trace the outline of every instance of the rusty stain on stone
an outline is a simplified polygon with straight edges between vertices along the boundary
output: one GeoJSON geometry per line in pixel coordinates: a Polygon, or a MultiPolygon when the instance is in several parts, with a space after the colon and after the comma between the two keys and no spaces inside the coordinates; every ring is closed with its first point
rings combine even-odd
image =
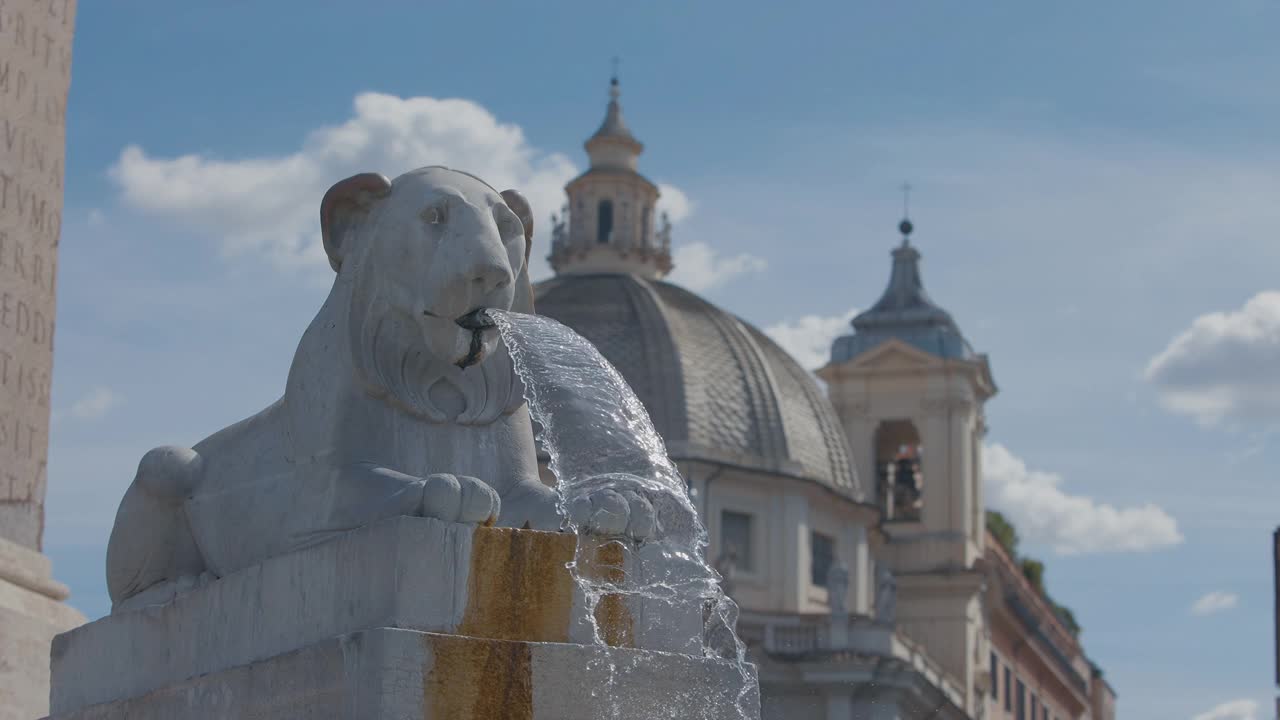
{"type": "Polygon", "coordinates": [[[432,634],[423,634],[423,641],[429,655],[435,656],[432,665],[424,674],[424,708],[430,709],[424,720],[533,720],[532,661],[531,647],[526,643],[432,634]]]}
{"type": "Polygon", "coordinates": [[[473,535],[467,603],[462,622],[456,631],[459,635],[534,642],[567,642],[573,599],[573,581],[566,566],[574,559],[577,538],[573,534],[481,527],[473,535]]]}
{"type": "MultiPolygon", "coordinates": [[[[635,647],[633,620],[624,595],[605,593],[600,598],[595,610],[595,618],[601,639],[608,645],[614,647],[635,647]]],[[[595,550],[591,566],[591,573],[595,579],[602,580],[616,586],[622,584],[626,577],[625,567],[626,549],[622,542],[615,540],[609,540],[600,544],[595,550]]]]}

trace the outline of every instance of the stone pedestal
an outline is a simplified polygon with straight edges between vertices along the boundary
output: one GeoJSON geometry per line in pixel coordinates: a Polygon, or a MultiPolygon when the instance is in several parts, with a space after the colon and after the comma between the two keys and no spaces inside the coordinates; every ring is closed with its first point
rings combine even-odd
{"type": "MultiPolygon", "coordinates": [[[[58,720],[289,718],[401,718],[547,720],[679,717],[738,720],[740,699],[752,719],[759,717],[753,669],[695,655],[702,608],[607,596],[593,610],[602,636],[615,646],[593,644],[588,604],[564,565],[575,557],[575,536],[455,525],[407,516],[384,521],[305,550],[276,558],[180,595],[166,603],[110,616],[57,637],[53,645],[52,717],[58,720]]],[[[600,573],[640,572],[623,552],[604,542],[592,550],[600,573]]]]}
{"type": "Polygon", "coordinates": [[[13,542],[0,539],[0,720],[30,720],[47,712],[50,686],[49,665],[49,649],[54,636],[84,622],[83,615],[61,602],[68,596],[66,587],[52,580],[49,559],[40,553],[13,542]]]}

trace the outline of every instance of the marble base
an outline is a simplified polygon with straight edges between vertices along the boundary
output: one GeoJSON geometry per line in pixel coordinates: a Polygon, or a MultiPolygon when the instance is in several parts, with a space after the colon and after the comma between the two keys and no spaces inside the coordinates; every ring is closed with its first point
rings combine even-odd
{"type": "MultiPolygon", "coordinates": [[[[489,718],[604,718],[599,701],[639,694],[663,698],[697,696],[711,709],[746,684],[735,664],[701,658],[702,607],[607,595],[591,611],[566,566],[576,555],[578,538],[567,534],[449,524],[433,519],[402,517],[382,521],[304,550],[282,556],[174,596],[155,598],[157,604],[114,614],[56,637],[52,648],[53,718],[371,718],[392,717],[489,718]],[[484,714],[464,707],[490,708],[497,692],[527,694],[510,702],[535,714],[484,714]],[[591,711],[570,710],[563,702],[586,703],[585,696],[598,698],[591,711]],[[610,647],[593,643],[592,618],[610,647]]],[[[622,543],[585,539],[584,571],[615,582],[643,571],[622,543]]],[[[706,710],[678,717],[738,718],[706,710]]],[[[621,713],[617,718],[664,717],[621,713]]]]}
{"type": "Polygon", "coordinates": [[[623,648],[494,640],[385,628],[378,628],[331,639],[263,661],[193,678],[129,699],[100,704],[53,716],[50,720],[382,720],[409,718],[428,720],[646,720],[672,717],[708,720],[758,720],[759,699],[754,689],[754,671],[745,679],[736,665],[723,661],[623,648]],[[738,703],[749,710],[740,715],[738,703]]]}
{"type": "Polygon", "coordinates": [[[0,720],[29,720],[43,715],[49,711],[50,669],[49,659],[51,643],[55,636],[85,622],[84,616],[62,602],[69,595],[66,587],[52,580],[50,561],[42,553],[0,538],[0,699],[0,720]]]}

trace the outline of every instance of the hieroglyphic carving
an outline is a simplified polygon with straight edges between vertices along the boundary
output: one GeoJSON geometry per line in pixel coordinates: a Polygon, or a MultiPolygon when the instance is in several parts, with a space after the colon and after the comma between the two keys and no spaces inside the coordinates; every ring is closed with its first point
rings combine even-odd
{"type": "Polygon", "coordinates": [[[0,536],[39,549],[42,534],[54,327],[57,250],[60,234],[64,179],[65,113],[70,76],[75,0],[0,0],[0,536]]]}

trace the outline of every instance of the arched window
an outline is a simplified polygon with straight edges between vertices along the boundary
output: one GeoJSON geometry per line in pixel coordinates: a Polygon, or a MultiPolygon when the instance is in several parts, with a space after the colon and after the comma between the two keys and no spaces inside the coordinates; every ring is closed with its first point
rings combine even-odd
{"type": "Polygon", "coordinates": [[[876,473],[878,480],[878,495],[887,520],[894,521],[917,521],[921,519],[923,504],[922,447],[918,430],[909,420],[886,420],[879,425],[876,432],[876,473]]]}
{"type": "Polygon", "coordinates": [[[609,242],[613,227],[613,205],[611,200],[600,200],[598,208],[598,226],[597,243],[605,243],[609,242]]]}
{"type": "Polygon", "coordinates": [[[647,206],[643,208],[641,216],[640,246],[645,247],[650,246],[649,237],[649,220],[651,209],[647,206]]]}

